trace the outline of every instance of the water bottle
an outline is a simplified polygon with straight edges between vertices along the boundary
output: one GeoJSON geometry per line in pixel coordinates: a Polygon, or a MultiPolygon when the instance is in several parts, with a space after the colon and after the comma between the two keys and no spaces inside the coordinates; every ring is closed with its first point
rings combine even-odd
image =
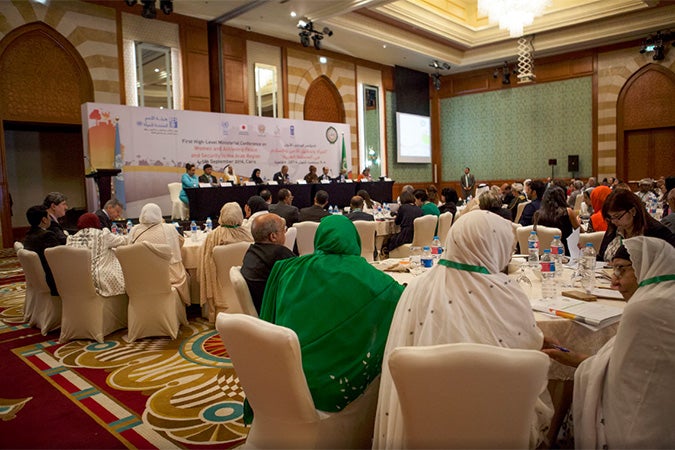
{"type": "Polygon", "coordinates": [[[430,248],[429,246],[424,246],[423,248],[423,252],[421,257],[421,261],[422,267],[427,268],[431,268],[433,265],[433,260],[430,248]]]}
{"type": "Polygon", "coordinates": [[[596,253],[592,243],[588,242],[583,250],[581,262],[582,266],[582,286],[586,292],[590,294],[595,287],[595,271],[596,253]]]}
{"type": "Polygon", "coordinates": [[[539,242],[536,231],[532,230],[528,239],[528,265],[533,268],[537,266],[539,262],[539,242]]]}
{"type": "Polygon", "coordinates": [[[209,217],[207,217],[207,219],[205,223],[206,232],[208,233],[208,232],[212,231],[213,227],[212,219],[209,217]]]}
{"type": "Polygon", "coordinates": [[[333,214],[340,214],[340,211],[338,207],[336,206],[338,205],[333,205],[333,214]]]}
{"type": "Polygon", "coordinates": [[[126,224],[126,231],[127,235],[129,235],[133,226],[133,224],[131,220],[129,219],[126,224]]]}
{"type": "Polygon", "coordinates": [[[194,243],[195,242],[199,239],[197,239],[198,227],[195,221],[193,220],[190,225],[191,233],[191,239],[194,243]]]}
{"type": "Polygon", "coordinates": [[[556,279],[556,263],[550,249],[545,249],[540,262],[542,281],[541,287],[543,300],[551,300],[559,296],[558,289],[558,285],[556,279]]]}
{"type": "Polygon", "coordinates": [[[118,233],[118,228],[117,224],[113,222],[112,226],[111,227],[111,233],[115,235],[119,234],[118,233]]]}
{"type": "Polygon", "coordinates": [[[441,254],[443,250],[442,247],[440,240],[438,236],[434,236],[431,247],[431,251],[433,260],[436,262],[440,259],[441,254]]]}
{"type": "Polygon", "coordinates": [[[556,274],[557,278],[562,278],[563,266],[564,246],[562,243],[559,235],[554,235],[553,239],[550,245],[550,251],[552,256],[553,256],[556,267],[556,274]]]}
{"type": "Polygon", "coordinates": [[[178,222],[173,222],[173,226],[174,226],[176,230],[179,235],[182,235],[182,231],[181,227],[178,222]]]}
{"type": "Polygon", "coordinates": [[[377,218],[383,218],[383,211],[382,206],[378,206],[377,211],[377,218]]]}

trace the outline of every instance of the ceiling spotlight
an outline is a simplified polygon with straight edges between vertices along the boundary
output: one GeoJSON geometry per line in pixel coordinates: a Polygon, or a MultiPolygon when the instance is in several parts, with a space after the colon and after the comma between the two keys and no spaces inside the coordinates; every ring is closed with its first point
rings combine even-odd
{"type": "Polygon", "coordinates": [[[505,61],[502,67],[495,69],[493,73],[493,78],[498,78],[501,72],[502,79],[501,81],[503,85],[511,85],[510,76],[513,74],[518,74],[517,69],[510,67],[508,61],[505,61]]]}
{"type": "Polygon", "coordinates": [[[166,15],[172,14],[173,10],[173,4],[172,0],[160,0],[160,8],[162,12],[166,15]]]}
{"type": "Polygon", "coordinates": [[[440,73],[436,72],[438,73],[431,74],[432,80],[433,85],[436,91],[439,91],[441,87],[441,81],[440,77],[441,77],[440,73]]]}
{"type": "Polygon", "coordinates": [[[435,60],[433,60],[429,65],[429,67],[431,67],[437,70],[449,70],[451,67],[448,63],[444,62],[443,63],[439,63],[439,61],[435,60]]]}
{"type": "Polygon", "coordinates": [[[308,26],[311,26],[311,22],[304,18],[302,18],[298,20],[297,28],[306,29],[307,29],[308,26]]]}
{"type": "Polygon", "coordinates": [[[145,18],[152,19],[156,18],[156,9],[155,0],[141,0],[141,1],[143,5],[143,9],[141,15],[145,18]]]}
{"type": "Polygon", "coordinates": [[[305,47],[309,47],[310,43],[310,33],[307,31],[303,31],[299,33],[300,41],[304,48],[305,47]]]}
{"type": "Polygon", "coordinates": [[[323,35],[321,34],[313,34],[312,37],[314,47],[316,50],[320,50],[321,48],[321,40],[323,39],[323,35]]]}
{"type": "Polygon", "coordinates": [[[665,52],[666,46],[674,37],[670,30],[664,31],[659,30],[655,35],[648,36],[643,42],[640,52],[641,54],[653,52],[653,60],[658,61],[665,59],[665,52]]]}
{"type": "Polygon", "coordinates": [[[137,4],[137,0],[125,0],[126,4],[130,7],[132,7],[137,4]]]}
{"type": "Polygon", "coordinates": [[[298,21],[297,27],[302,31],[299,34],[301,44],[305,47],[309,47],[310,43],[310,36],[313,43],[315,50],[319,50],[323,47],[321,42],[325,36],[331,37],[334,32],[327,27],[324,27],[322,31],[315,29],[312,21],[305,18],[303,18],[298,21]]]}
{"type": "Polygon", "coordinates": [[[333,31],[328,28],[329,27],[324,27],[322,31],[323,31],[323,34],[328,35],[326,36],[331,37],[333,35],[333,31]]]}

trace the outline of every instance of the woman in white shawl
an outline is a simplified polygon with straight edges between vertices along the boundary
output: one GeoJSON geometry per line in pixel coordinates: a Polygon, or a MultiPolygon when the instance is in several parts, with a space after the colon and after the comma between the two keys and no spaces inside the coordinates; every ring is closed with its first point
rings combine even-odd
{"type": "MultiPolygon", "coordinates": [[[[537,325],[527,296],[517,283],[501,272],[510,261],[513,238],[512,223],[488,211],[477,210],[462,215],[450,229],[442,258],[428,273],[409,284],[400,299],[391,326],[385,351],[374,436],[374,449],[391,449],[404,447],[402,419],[398,397],[388,367],[389,356],[394,348],[402,346],[422,346],[451,343],[478,343],[511,348],[541,350],[543,337],[537,325]]],[[[552,415],[552,409],[539,399],[537,404],[535,422],[532,426],[530,443],[533,447],[544,437],[552,415]]],[[[543,390],[541,397],[550,405],[549,391],[543,390]]]]}
{"type": "Polygon", "coordinates": [[[574,435],[576,448],[650,448],[675,448],[675,249],[658,238],[639,236],[622,241],[628,252],[639,284],[624,310],[616,336],[607,342],[594,356],[586,357],[572,351],[564,352],[553,349],[543,350],[551,357],[562,363],[578,367],[575,374],[573,402],[574,435]]]}
{"type": "Polygon", "coordinates": [[[200,283],[200,295],[202,306],[205,302],[208,306],[208,320],[214,323],[217,313],[228,309],[228,304],[224,294],[218,284],[215,263],[213,259],[213,250],[215,246],[238,242],[253,242],[253,238],[249,230],[242,228],[243,215],[240,205],[235,202],[228,202],[220,209],[219,226],[209,233],[200,251],[198,272],[200,283]]]}
{"type": "Polygon", "coordinates": [[[186,305],[190,305],[189,276],[182,262],[181,249],[184,243],[184,239],[171,224],[163,223],[162,211],[158,205],[153,203],[148,203],[142,207],[139,219],[140,223],[132,228],[128,236],[129,243],[146,242],[156,244],[164,244],[169,246],[171,251],[171,256],[169,260],[170,281],[172,286],[177,290],[182,300],[186,305]]]}

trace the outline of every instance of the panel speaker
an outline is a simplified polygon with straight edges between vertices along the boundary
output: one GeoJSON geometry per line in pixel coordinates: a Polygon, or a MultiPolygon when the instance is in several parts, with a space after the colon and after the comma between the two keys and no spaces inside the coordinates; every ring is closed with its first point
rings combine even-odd
{"type": "Polygon", "coordinates": [[[568,171],[571,172],[578,172],[579,170],[579,155],[568,155],[568,171]]]}

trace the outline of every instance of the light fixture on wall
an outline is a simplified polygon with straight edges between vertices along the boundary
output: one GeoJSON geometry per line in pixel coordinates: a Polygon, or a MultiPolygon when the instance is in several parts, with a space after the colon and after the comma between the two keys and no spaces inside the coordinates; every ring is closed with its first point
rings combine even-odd
{"type": "Polygon", "coordinates": [[[550,0],[478,0],[477,8],[479,14],[487,15],[490,23],[498,23],[500,29],[509,31],[511,37],[515,38],[520,37],[524,34],[524,27],[532,24],[535,18],[542,15],[546,7],[550,4],[550,0]]]}
{"type": "MultiPolygon", "coordinates": [[[[150,19],[156,18],[157,12],[156,4],[156,0],[140,0],[143,9],[141,13],[142,17],[150,19]]],[[[173,10],[173,0],[160,0],[159,3],[161,11],[166,15],[172,14],[173,10]]],[[[125,0],[126,4],[131,7],[135,6],[138,2],[138,0],[125,0]]]]}
{"type": "Polygon", "coordinates": [[[322,41],[325,36],[329,37],[333,35],[333,31],[327,27],[325,27],[320,31],[314,28],[313,21],[303,18],[298,21],[297,27],[301,30],[299,34],[301,44],[305,47],[310,47],[310,37],[314,47],[317,51],[322,48],[322,41]]]}
{"type": "Polygon", "coordinates": [[[493,78],[497,78],[501,75],[502,79],[501,81],[503,85],[510,85],[511,83],[510,78],[512,74],[517,75],[519,70],[513,68],[509,65],[508,61],[505,61],[502,67],[496,68],[493,73],[493,78]]]}
{"type": "Polygon", "coordinates": [[[533,82],[536,77],[534,73],[534,64],[533,55],[534,49],[533,44],[534,36],[522,37],[518,39],[518,83],[520,84],[533,82]]]}
{"type": "Polygon", "coordinates": [[[640,52],[641,54],[653,52],[653,60],[658,61],[665,59],[665,49],[669,42],[673,40],[674,37],[670,30],[665,31],[659,30],[653,35],[648,36],[643,42],[640,52]]]}
{"type": "Polygon", "coordinates": [[[441,87],[441,75],[440,70],[450,70],[451,66],[445,62],[440,63],[436,60],[433,60],[428,66],[435,69],[435,73],[430,74],[434,88],[438,91],[441,87]]]}

